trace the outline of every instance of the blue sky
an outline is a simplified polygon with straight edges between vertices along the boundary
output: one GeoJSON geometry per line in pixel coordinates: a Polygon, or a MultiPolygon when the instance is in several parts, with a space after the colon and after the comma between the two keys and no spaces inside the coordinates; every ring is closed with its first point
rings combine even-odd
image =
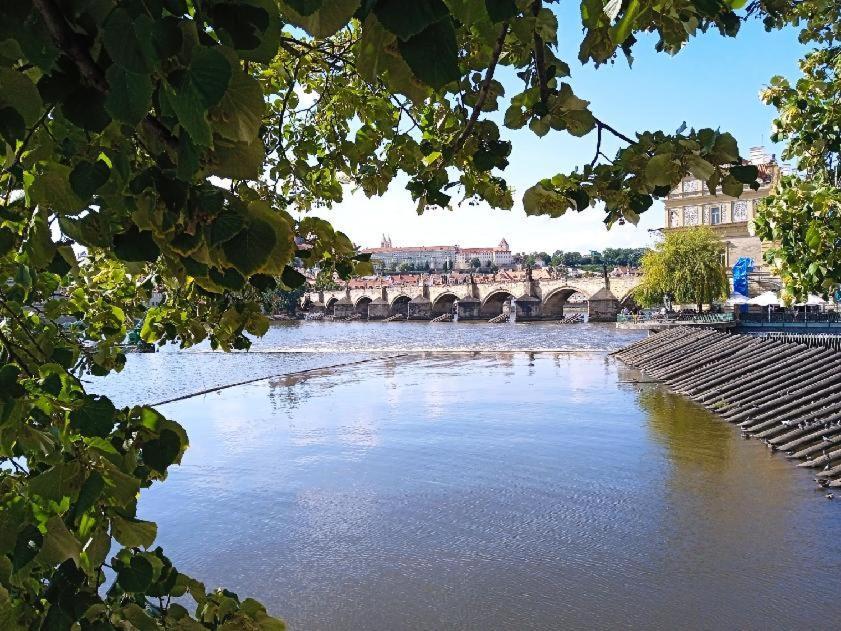
{"type": "MultiPolygon", "coordinates": [[[[781,152],[768,141],[774,110],[760,103],[758,93],[773,75],[797,76],[797,61],[803,52],[793,29],[766,34],[758,21],[747,22],[736,39],[721,37],[716,30],[696,37],[675,57],[656,53],[653,48],[656,38],[643,36],[635,48],[633,68],[622,58],[598,69],[577,62],[577,48],[581,38],[576,3],[568,3],[560,13],[559,56],[570,64],[572,71],[569,81],[578,97],[590,100],[594,114],[628,135],[646,129],[676,130],[684,120],[691,127],[720,128],[735,134],[744,156],[751,146],[764,144],[772,154],[781,152]]],[[[496,244],[504,236],[514,251],[561,250],[567,251],[650,245],[652,237],[647,229],[663,227],[662,204],[656,204],[645,214],[637,227],[628,225],[606,230],[598,208],[556,219],[526,217],[519,201],[523,191],[537,180],[588,162],[594,153],[595,133],[580,140],[554,131],[541,140],[527,130],[503,130],[503,136],[513,142],[513,151],[504,176],[515,189],[515,208],[509,212],[482,206],[457,206],[452,210],[435,210],[419,217],[403,181],[395,181],[385,196],[368,200],[361,192],[347,196],[341,205],[314,213],[329,220],[360,246],[377,246],[383,233],[390,234],[395,245],[458,244],[469,247],[496,244]]],[[[611,156],[619,146],[607,138],[603,146],[611,156]]],[[[510,95],[519,91],[518,85],[502,79],[510,95]]]]}

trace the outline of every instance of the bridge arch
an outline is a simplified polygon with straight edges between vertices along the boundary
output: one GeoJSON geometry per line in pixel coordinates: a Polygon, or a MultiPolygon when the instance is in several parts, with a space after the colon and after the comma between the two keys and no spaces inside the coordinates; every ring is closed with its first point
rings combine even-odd
{"type": "Polygon", "coordinates": [[[507,299],[514,299],[514,295],[506,289],[499,289],[493,291],[485,297],[482,301],[479,314],[483,317],[492,318],[501,315],[503,311],[503,305],[507,299]]]}
{"type": "Polygon", "coordinates": [[[577,293],[583,294],[584,296],[589,298],[586,291],[572,286],[565,286],[552,291],[543,299],[542,312],[544,317],[553,318],[559,318],[563,317],[564,307],[571,296],[577,293]]]}
{"type": "Polygon", "coordinates": [[[408,306],[411,299],[408,295],[400,294],[392,299],[391,302],[390,315],[402,315],[408,318],[408,306]]]}
{"type": "Polygon", "coordinates": [[[620,307],[631,307],[636,306],[635,292],[636,286],[626,292],[620,299],[620,307]]]}
{"type": "Polygon", "coordinates": [[[334,315],[334,307],[337,301],[338,303],[338,298],[334,297],[330,297],[325,304],[325,313],[328,315],[334,315]]]}
{"type": "Polygon", "coordinates": [[[440,315],[452,313],[453,303],[460,298],[451,292],[443,292],[435,298],[435,299],[432,303],[432,312],[433,316],[440,316],[440,315]]]}
{"type": "Polygon", "coordinates": [[[358,298],[355,303],[354,307],[355,313],[359,314],[363,318],[368,318],[368,305],[372,302],[372,298],[364,295],[358,298]]]}

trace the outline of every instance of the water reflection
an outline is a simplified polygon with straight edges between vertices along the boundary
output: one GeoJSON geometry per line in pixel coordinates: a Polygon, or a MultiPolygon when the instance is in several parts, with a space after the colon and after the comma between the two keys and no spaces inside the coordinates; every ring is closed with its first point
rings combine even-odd
{"type": "Polygon", "coordinates": [[[193,446],[166,484],[154,487],[141,500],[140,511],[159,520],[161,541],[184,570],[211,584],[224,584],[263,601],[296,629],[699,629],[832,628],[841,611],[837,596],[841,533],[836,506],[808,493],[808,480],[756,442],[741,441],[731,427],[655,386],[627,383],[632,375],[601,354],[521,353],[439,355],[421,354],[262,382],[168,405],[165,412],[187,424],[193,446]]]}

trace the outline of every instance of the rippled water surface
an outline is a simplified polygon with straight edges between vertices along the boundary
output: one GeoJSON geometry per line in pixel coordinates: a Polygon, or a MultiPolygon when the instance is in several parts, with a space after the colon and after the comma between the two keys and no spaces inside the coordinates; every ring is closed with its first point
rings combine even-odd
{"type": "Polygon", "coordinates": [[[232,353],[212,352],[207,343],[182,352],[166,347],[159,354],[133,354],[123,372],[93,381],[92,391],[108,393],[120,404],[157,403],[208,389],[255,379],[412,351],[458,352],[462,351],[519,350],[612,351],[645,335],[637,331],[618,331],[611,323],[567,325],[552,323],[513,324],[398,322],[391,323],[373,322],[292,322],[273,325],[264,337],[255,340],[250,351],[232,353]]]}
{"type": "MultiPolygon", "coordinates": [[[[393,343],[399,327],[427,334],[406,340],[406,346],[446,345],[441,336],[456,335],[457,347],[481,346],[492,329],[421,325],[372,328],[367,346],[364,324],[306,325],[274,331],[257,350],[298,349],[297,370],[339,363],[331,352],[313,352],[333,330],[332,348],[364,363],[272,378],[168,404],[162,410],[185,424],[191,436],[191,450],[165,483],[144,492],[140,513],[159,522],[159,540],[181,568],[211,585],[221,584],[262,601],[295,629],[834,629],[840,623],[841,506],[815,493],[810,477],[696,406],[640,379],[602,352],[551,352],[413,353],[378,359],[375,354],[405,350],[393,343]]],[[[606,327],[510,326],[496,330],[501,348],[527,348],[525,341],[542,340],[542,348],[610,349],[631,340],[606,327]]],[[[271,353],[238,356],[181,352],[173,365],[182,377],[190,360],[221,379],[226,363],[241,381],[262,370],[281,370],[294,354],[278,354],[276,364],[250,368],[255,357],[274,357],[271,353]]],[[[135,376],[151,361],[164,362],[149,374],[152,381],[165,378],[168,358],[161,355],[131,357],[135,376]]],[[[129,396],[124,382],[110,381],[106,389],[129,396]]]]}

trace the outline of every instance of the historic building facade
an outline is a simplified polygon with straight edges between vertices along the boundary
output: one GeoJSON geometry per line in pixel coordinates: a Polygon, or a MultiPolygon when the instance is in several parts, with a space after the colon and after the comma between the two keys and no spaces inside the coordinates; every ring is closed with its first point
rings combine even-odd
{"type": "Polygon", "coordinates": [[[726,244],[725,263],[729,270],[741,256],[752,258],[757,269],[765,268],[763,257],[763,244],[754,233],[753,222],[758,201],[768,195],[781,171],[773,156],[768,155],[762,147],[755,147],[750,150],[749,162],[759,168],[760,188],[755,191],[746,187],[741,197],[735,199],[719,192],[716,196],[708,190],[706,183],[689,175],[671,192],[665,201],[665,222],[666,230],[702,225],[708,226],[716,232],[726,244]]]}
{"type": "Polygon", "coordinates": [[[386,269],[396,269],[405,263],[415,269],[443,270],[445,266],[449,269],[465,270],[470,268],[471,260],[478,258],[482,268],[488,268],[493,264],[500,268],[512,265],[513,257],[507,242],[504,238],[496,247],[480,248],[462,248],[457,245],[425,246],[393,247],[391,238],[384,235],[380,247],[363,249],[362,253],[370,253],[373,260],[378,262],[386,269]]]}

